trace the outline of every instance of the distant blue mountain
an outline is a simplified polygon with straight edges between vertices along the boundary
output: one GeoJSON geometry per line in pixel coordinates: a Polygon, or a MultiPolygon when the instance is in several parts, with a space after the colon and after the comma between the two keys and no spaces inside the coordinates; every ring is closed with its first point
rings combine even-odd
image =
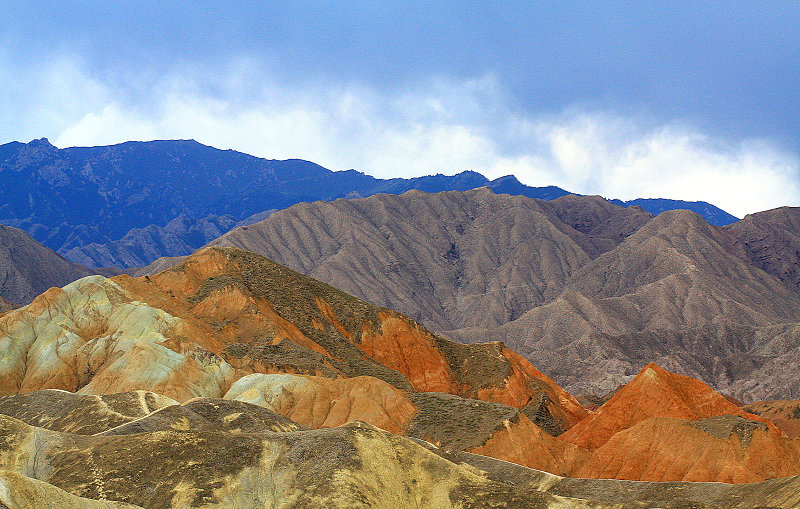
{"type": "MultiPolygon", "coordinates": [[[[208,218],[213,218],[214,225],[233,224],[268,210],[285,208],[300,202],[372,195],[378,193],[399,194],[414,188],[429,192],[472,189],[486,185],[496,192],[550,200],[570,193],[558,187],[533,187],[522,184],[513,175],[491,180],[472,170],[449,176],[440,174],[413,178],[379,179],[355,170],[332,171],[314,163],[298,159],[269,160],[230,150],[221,150],[190,140],[129,142],[108,146],[58,149],[43,138],[29,143],[12,142],[0,146],[0,224],[22,228],[37,240],[73,260],[89,264],[112,263],[130,265],[134,259],[148,263],[155,254],[172,255],[170,245],[180,245],[182,250],[194,248],[198,230],[208,229],[208,218]],[[157,242],[159,248],[144,257],[122,259],[112,254],[125,246],[105,247],[124,238],[126,243],[140,245],[150,240],[133,238],[143,231],[157,242]],[[181,229],[163,228],[176,218],[181,218],[181,229]],[[88,253],[107,253],[99,258],[88,253]]],[[[633,201],[652,212],[663,203],[666,208],[690,208],[718,223],[724,212],[706,203],[692,204],[671,200],[656,200],[657,204],[633,201]]]]}
{"type": "Polygon", "coordinates": [[[687,209],[692,211],[700,215],[709,223],[716,226],[724,226],[739,221],[738,218],[723,210],[711,204],[701,201],[685,201],[659,198],[651,199],[640,198],[628,201],[610,200],[613,203],[623,206],[632,206],[637,205],[649,212],[656,215],[668,210],[687,209]]]}

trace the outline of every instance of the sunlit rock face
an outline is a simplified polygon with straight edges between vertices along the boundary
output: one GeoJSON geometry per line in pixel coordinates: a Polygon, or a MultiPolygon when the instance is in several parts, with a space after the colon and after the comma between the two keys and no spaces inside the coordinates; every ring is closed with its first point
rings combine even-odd
{"type": "Polygon", "coordinates": [[[401,390],[452,392],[467,397],[507,403],[520,408],[539,398],[557,429],[567,429],[585,415],[583,408],[554,382],[500,344],[462,345],[437,337],[418,324],[394,311],[378,308],[251,253],[233,249],[210,248],[196,254],[177,267],[151,277],[84,278],[61,289],[51,289],[28,306],[0,317],[0,348],[3,353],[1,391],[5,394],[55,388],[86,394],[105,394],[145,389],[182,401],[195,397],[222,397],[236,380],[249,373],[293,373],[335,378],[371,375],[401,390]]]}
{"type": "Polygon", "coordinates": [[[592,452],[589,458],[570,473],[576,477],[607,478],[654,481],[712,481],[732,483],[745,483],[800,474],[800,441],[789,438],[771,422],[736,405],[703,383],[688,377],[671,373],[651,363],[595,412],[558,438],[592,452]]]}

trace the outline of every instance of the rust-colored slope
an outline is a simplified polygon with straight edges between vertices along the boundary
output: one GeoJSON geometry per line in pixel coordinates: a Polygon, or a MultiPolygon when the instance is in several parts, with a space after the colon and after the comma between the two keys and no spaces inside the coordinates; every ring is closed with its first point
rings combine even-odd
{"type": "Polygon", "coordinates": [[[622,479],[645,481],[676,481],[746,483],[800,474],[800,441],[785,438],[779,430],[762,422],[731,415],[724,415],[697,420],[688,420],[654,417],[639,422],[629,428],[617,433],[592,454],[592,458],[573,473],[575,477],[622,479]]]}
{"type": "Polygon", "coordinates": [[[586,414],[576,401],[528,363],[498,343],[462,345],[437,337],[415,322],[391,310],[376,307],[255,254],[231,248],[207,248],[176,267],[151,277],[133,278],[123,275],[108,280],[97,275],[45,293],[29,305],[0,318],[0,350],[7,362],[0,366],[2,394],[56,388],[96,395],[135,390],[152,390],[182,402],[193,397],[221,397],[235,380],[250,373],[298,373],[335,378],[369,375],[402,390],[450,392],[468,397],[504,402],[520,408],[540,400],[540,419],[556,431],[567,429],[586,414]]]}
{"type": "Polygon", "coordinates": [[[577,424],[559,438],[589,450],[597,449],[607,442],[617,433],[632,427],[638,423],[653,417],[664,417],[694,420],[723,415],[741,416],[757,421],[764,421],[764,419],[746,412],[702,382],[689,377],[671,373],[652,363],[647,366],[629,383],[622,388],[607,402],[587,418],[577,424]]]}
{"type": "Polygon", "coordinates": [[[286,359],[268,364],[263,357],[264,331],[271,331],[273,335],[267,346],[279,348],[289,342],[319,359],[317,370],[306,374],[337,376],[371,375],[405,389],[447,392],[471,398],[502,402],[522,409],[544,391],[549,412],[563,429],[567,429],[586,415],[585,410],[569,395],[525,360],[498,343],[462,345],[436,336],[417,323],[394,311],[375,307],[326,285],[274,263],[260,256],[230,248],[209,248],[195,255],[179,266],[150,278],[151,282],[164,291],[186,299],[192,315],[210,324],[225,323],[216,330],[216,338],[226,345],[220,354],[237,368],[258,372],[301,371],[286,365],[286,359]]]}
{"type": "Polygon", "coordinates": [[[774,400],[770,401],[761,401],[752,403],[745,406],[744,409],[749,412],[770,420],[790,438],[800,438],[800,400],[774,400]]]}

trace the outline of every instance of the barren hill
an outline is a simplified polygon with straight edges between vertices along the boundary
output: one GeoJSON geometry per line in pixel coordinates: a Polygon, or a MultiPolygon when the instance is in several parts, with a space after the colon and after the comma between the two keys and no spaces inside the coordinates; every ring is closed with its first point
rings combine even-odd
{"type": "Polygon", "coordinates": [[[501,507],[535,509],[639,509],[643,507],[749,508],[756,507],[794,508],[800,502],[797,477],[739,486],[719,483],[658,483],[564,478],[472,454],[446,451],[360,423],[317,430],[305,430],[293,423],[279,424],[281,417],[257,406],[209,399],[163,409],[139,421],[144,425],[170,422],[158,416],[167,411],[192,417],[176,421],[178,427],[158,427],[148,431],[121,427],[99,435],[79,435],[33,427],[11,417],[0,415],[4,447],[0,460],[0,503],[11,509],[50,506],[62,508],[223,508],[307,508],[340,507],[367,508],[427,507],[487,509],[501,507]],[[236,421],[267,424],[261,431],[232,429],[230,424],[236,421]]]}
{"type": "Polygon", "coordinates": [[[134,279],[124,275],[109,279],[96,275],[44,293],[30,305],[0,317],[0,350],[4,357],[0,389],[4,394],[54,388],[93,394],[149,389],[180,401],[199,396],[222,397],[235,380],[248,373],[290,372],[332,377],[369,375],[402,390],[449,392],[467,397],[505,403],[521,409],[536,401],[543,405],[544,416],[566,430],[586,413],[574,399],[518,355],[497,343],[463,345],[440,338],[399,313],[372,305],[252,253],[229,248],[208,248],[192,256],[175,268],[151,277],[134,279]]]}
{"type": "MultiPolygon", "coordinates": [[[[565,196],[549,202],[495,194],[486,188],[464,192],[427,193],[411,192],[398,196],[374,196],[366,199],[304,204],[281,211],[258,223],[229,232],[212,244],[234,246],[259,252],[377,304],[399,309],[439,331],[463,342],[502,339],[575,393],[603,393],[614,389],[652,360],[746,400],[800,396],[796,375],[800,372],[800,350],[794,345],[800,330],[800,297],[790,269],[754,262],[754,243],[745,239],[740,223],[726,228],[714,227],[690,211],[666,211],[655,219],[637,207],[622,208],[598,197],[565,196]]],[[[763,225],[773,224],[770,244],[783,254],[768,259],[791,260],[794,209],[780,209],[756,218],[763,225]]]]}
{"type": "Polygon", "coordinates": [[[556,297],[575,271],[597,255],[612,248],[652,217],[641,209],[617,207],[600,198],[568,196],[549,202],[519,196],[497,195],[487,188],[461,192],[425,193],[413,190],[402,195],[377,195],[366,199],[302,204],[274,214],[259,223],[233,230],[210,245],[231,246],[256,252],[377,304],[398,310],[440,331],[472,326],[494,327],[521,316],[525,312],[556,297]]]}
{"type": "MultiPolygon", "coordinates": [[[[17,305],[27,304],[35,297],[49,288],[56,286],[63,286],[79,278],[92,274],[87,268],[66,260],[52,250],[41,245],[27,233],[19,229],[0,225],[0,297],[17,305]]],[[[1,300],[0,311],[5,310],[1,300]]]]}
{"type": "MultiPolygon", "coordinates": [[[[800,391],[800,387],[791,377],[796,376],[798,349],[795,341],[800,333],[800,295],[784,282],[751,264],[741,243],[727,231],[712,226],[689,211],[670,211],[659,215],[618,246],[577,270],[559,297],[492,331],[492,336],[505,341],[574,392],[608,392],[652,361],[705,381],[719,389],[746,400],[792,396],[800,391]]],[[[450,332],[462,340],[485,337],[489,332],[483,328],[450,332]]]]}

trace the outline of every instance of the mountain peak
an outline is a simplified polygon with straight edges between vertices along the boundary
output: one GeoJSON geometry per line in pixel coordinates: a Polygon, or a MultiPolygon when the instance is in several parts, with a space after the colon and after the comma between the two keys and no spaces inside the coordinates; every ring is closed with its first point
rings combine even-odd
{"type": "Polygon", "coordinates": [[[50,142],[48,138],[44,137],[41,138],[32,140],[28,143],[28,145],[33,146],[39,146],[54,147],[50,142]]]}

